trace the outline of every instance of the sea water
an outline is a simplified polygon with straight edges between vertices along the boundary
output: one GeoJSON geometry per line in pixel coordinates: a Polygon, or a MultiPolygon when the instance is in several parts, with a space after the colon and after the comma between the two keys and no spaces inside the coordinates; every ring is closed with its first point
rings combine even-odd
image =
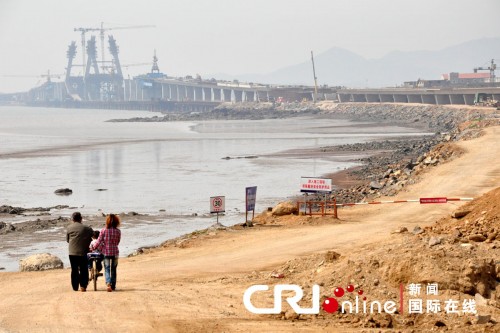
{"type": "MultiPolygon", "coordinates": [[[[216,221],[209,213],[209,200],[211,196],[225,196],[226,214],[218,219],[222,224],[231,225],[245,221],[245,187],[257,185],[257,213],[288,197],[299,194],[300,176],[317,177],[356,165],[349,157],[328,155],[313,158],[294,154],[292,159],[279,153],[293,149],[311,148],[368,141],[385,137],[422,134],[413,129],[394,126],[375,126],[344,120],[301,118],[258,120],[222,120],[187,122],[107,122],[107,120],[137,117],[150,117],[160,114],[142,111],[33,108],[0,106],[0,205],[28,207],[50,207],[58,205],[74,207],[56,213],[68,217],[75,209],[87,214],[133,212],[158,216],[160,220],[153,223],[139,220],[132,224],[123,218],[121,251],[124,256],[137,247],[158,244],[163,240],[209,226],[216,221]],[[69,196],[55,196],[54,191],[60,188],[69,188],[74,192],[69,196]]],[[[67,259],[65,239],[56,240],[49,235],[58,231],[49,231],[38,234],[36,244],[24,244],[20,235],[19,245],[0,248],[0,265],[10,270],[17,269],[17,259],[29,254],[48,251],[67,259]]]]}

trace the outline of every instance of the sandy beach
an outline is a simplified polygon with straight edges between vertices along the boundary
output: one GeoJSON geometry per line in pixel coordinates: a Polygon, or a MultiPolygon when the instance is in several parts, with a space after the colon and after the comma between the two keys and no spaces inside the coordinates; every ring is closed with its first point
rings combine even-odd
{"type": "MultiPolygon", "coordinates": [[[[259,224],[252,228],[211,229],[193,233],[137,256],[119,259],[117,292],[105,293],[104,281],[99,281],[98,291],[76,292],[71,291],[68,269],[40,272],[0,273],[0,332],[65,332],[69,330],[83,331],[130,332],[347,332],[396,331],[405,332],[426,331],[443,328],[456,332],[497,332],[500,319],[500,288],[497,280],[484,272],[484,280],[468,280],[472,287],[461,281],[465,271],[457,272],[456,279],[438,271],[447,261],[477,267],[481,261],[492,260],[493,276],[499,272],[500,242],[498,237],[486,242],[452,241],[444,231],[437,246],[427,244],[437,231],[431,225],[462,207],[464,201],[437,205],[408,204],[360,206],[340,210],[338,219],[300,216],[262,217],[259,224]],[[410,314],[405,313],[368,315],[330,314],[322,310],[316,315],[295,315],[285,304],[282,313],[275,315],[258,315],[250,313],[243,305],[243,293],[252,285],[298,284],[305,290],[305,306],[311,303],[310,289],[315,284],[321,286],[322,301],[336,287],[352,284],[372,297],[397,298],[400,283],[425,283],[440,281],[442,296],[462,300],[482,293],[486,301],[477,306],[478,314],[489,316],[485,323],[479,323],[476,315],[410,314]],[[424,230],[421,235],[405,232],[394,232],[402,227],[412,230],[417,226],[424,230]],[[421,267],[420,272],[411,268],[415,265],[421,267]],[[433,260],[437,266],[425,266],[433,260]]],[[[379,200],[401,200],[425,197],[480,197],[500,185],[500,126],[485,128],[482,137],[455,143],[465,152],[459,157],[425,171],[416,184],[409,184],[394,197],[380,197],[379,200]]],[[[272,307],[271,293],[255,301],[261,306],[272,307]]],[[[485,210],[492,209],[499,202],[492,202],[485,210]]],[[[491,228],[498,231],[498,220],[491,228]]]]}

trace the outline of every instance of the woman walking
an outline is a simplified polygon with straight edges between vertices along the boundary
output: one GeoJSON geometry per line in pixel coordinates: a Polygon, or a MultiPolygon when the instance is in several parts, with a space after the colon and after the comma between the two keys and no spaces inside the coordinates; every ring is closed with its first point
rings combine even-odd
{"type": "Polygon", "coordinates": [[[106,217],[106,227],[100,231],[99,237],[92,247],[92,250],[101,247],[104,255],[105,277],[108,292],[115,290],[117,277],[116,268],[118,264],[119,252],[118,246],[121,238],[121,232],[118,228],[120,224],[120,220],[118,216],[114,214],[111,214],[106,217]]]}

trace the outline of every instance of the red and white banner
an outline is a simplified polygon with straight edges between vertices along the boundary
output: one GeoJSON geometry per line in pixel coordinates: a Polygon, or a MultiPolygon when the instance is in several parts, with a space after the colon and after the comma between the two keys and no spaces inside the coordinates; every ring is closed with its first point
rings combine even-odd
{"type": "Polygon", "coordinates": [[[328,193],[332,192],[332,180],[328,178],[305,177],[301,177],[300,192],[315,193],[328,193]]]}

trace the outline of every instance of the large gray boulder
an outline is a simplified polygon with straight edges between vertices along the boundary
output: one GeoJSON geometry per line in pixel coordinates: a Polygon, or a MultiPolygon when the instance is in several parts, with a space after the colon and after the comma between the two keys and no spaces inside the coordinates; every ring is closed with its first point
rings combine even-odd
{"type": "Polygon", "coordinates": [[[19,267],[20,271],[39,271],[57,269],[63,269],[63,263],[60,258],[51,254],[47,253],[37,254],[21,259],[19,263],[19,267]]]}

